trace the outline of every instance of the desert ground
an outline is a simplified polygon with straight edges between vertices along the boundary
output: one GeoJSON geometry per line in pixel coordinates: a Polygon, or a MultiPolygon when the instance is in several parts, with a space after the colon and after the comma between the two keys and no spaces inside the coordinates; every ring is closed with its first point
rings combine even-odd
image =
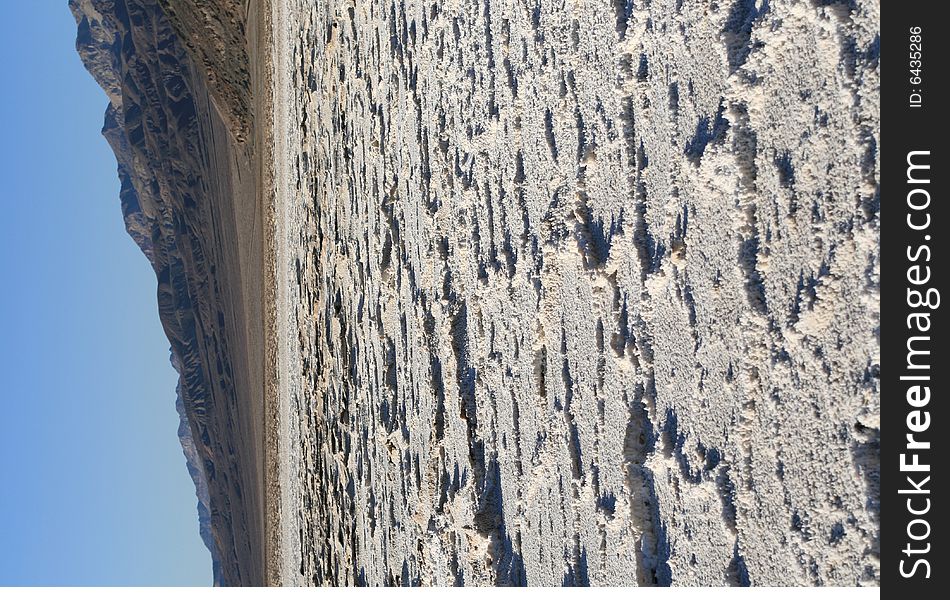
{"type": "Polygon", "coordinates": [[[797,2],[329,2],[273,1],[272,8],[275,209],[276,441],[268,574],[279,584],[530,585],[851,585],[878,581],[877,437],[879,430],[878,4],[797,2]]]}
{"type": "Polygon", "coordinates": [[[486,0],[404,1],[300,0],[69,0],[78,25],[77,50],[110,99],[103,132],[116,152],[125,225],[156,271],[159,310],[179,373],[183,448],[198,491],[200,531],[215,561],[215,582],[224,585],[874,585],[879,583],[880,293],[880,7],[877,1],[486,0]]]}

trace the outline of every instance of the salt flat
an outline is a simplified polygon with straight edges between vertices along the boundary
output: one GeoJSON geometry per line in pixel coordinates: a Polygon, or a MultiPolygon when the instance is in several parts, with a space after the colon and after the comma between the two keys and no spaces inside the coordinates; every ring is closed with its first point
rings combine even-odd
{"type": "Polygon", "coordinates": [[[268,508],[268,581],[283,584],[378,584],[853,585],[879,582],[879,121],[879,3],[760,2],[368,2],[275,0],[269,4],[273,36],[273,289],[268,508]]]}

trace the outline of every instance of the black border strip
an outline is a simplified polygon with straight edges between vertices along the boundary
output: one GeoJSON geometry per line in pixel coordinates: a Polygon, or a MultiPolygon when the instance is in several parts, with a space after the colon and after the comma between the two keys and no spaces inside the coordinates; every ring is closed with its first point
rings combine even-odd
{"type": "Polygon", "coordinates": [[[942,346],[948,342],[944,303],[950,300],[938,296],[947,289],[946,247],[950,224],[944,205],[948,171],[942,131],[948,105],[943,79],[947,54],[946,20],[940,19],[944,3],[915,1],[890,4],[882,16],[882,127],[880,148],[882,241],[881,404],[881,584],[886,597],[919,598],[938,597],[938,589],[947,594],[945,553],[944,500],[938,490],[945,489],[948,482],[942,461],[949,459],[940,431],[947,427],[944,403],[950,373],[942,346]],[[909,159],[915,166],[908,171],[909,159]]]}

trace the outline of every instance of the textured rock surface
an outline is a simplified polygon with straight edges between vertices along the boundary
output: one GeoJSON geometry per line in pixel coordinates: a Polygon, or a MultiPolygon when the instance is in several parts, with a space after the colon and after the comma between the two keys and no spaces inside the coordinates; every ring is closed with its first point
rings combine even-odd
{"type": "Polygon", "coordinates": [[[180,374],[178,405],[182,420],[180,434],[190,473],[196,482],[201,534],[213,556],[216,584],[259,583],[263,582],[262,459],[262,344],[260,266],[262,222],[254,177],[252,148],[236,143],[233,114],[219,111],[211,97],[228,95],[207,82],[156,0],[70,0],[78,25],[77,48],[86,66],[110,97],[103,132],[117,155],[122,206],[127,229],[154,267],[158,281],[158,310],[172,349],[172,363],[180,374]]]}
{"type": "Polygon", "coordinates": [[[277,333],[279,502],[268,507],[276,530],[274,576],[282,583],[457,584],[854,584],[878,582],[879,282],[878,99],[879,8],[877,2],[523,0],[370,2],[274,0],[277,333]]]}
{"type": "Polygon", "coordinates": [[[247,141],[251,131],[254,112],[252,107],[250,65],[246,28],[248,2],[235,0],[159,0],[164,12],[179,34],[179,38],[188,48],[193,61],[204,69],[203,74],[218,109],[234,135],[241,142],[247,141]]]}

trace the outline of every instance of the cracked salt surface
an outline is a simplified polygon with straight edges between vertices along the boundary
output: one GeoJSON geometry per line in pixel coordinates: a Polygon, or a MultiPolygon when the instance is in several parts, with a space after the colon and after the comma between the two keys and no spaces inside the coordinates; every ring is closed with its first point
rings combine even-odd
{"type": "Polygon", "coordinates": [[[530,2],[370,2],[275,0],[273,10],[277,316],[277,480],[275,576],[283,584],[377,584],[852,585],[879,583],[879,94],[879,6],[877,2],[530,2]]]}

